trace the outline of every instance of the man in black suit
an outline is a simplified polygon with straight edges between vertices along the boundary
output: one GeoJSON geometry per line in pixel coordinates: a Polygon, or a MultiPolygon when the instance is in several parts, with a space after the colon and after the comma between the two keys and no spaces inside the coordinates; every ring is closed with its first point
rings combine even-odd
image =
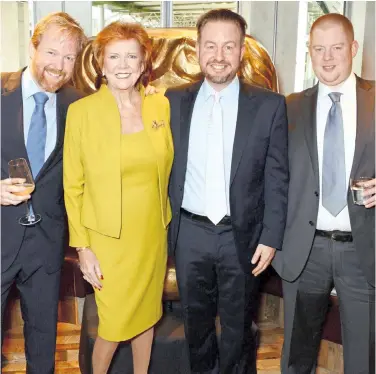
{"type": "Polygon", "coordinates": [[[66,114],[69,104],[81,97],[80,93],[66,83],[71,79],[76,58],[85,41],[84,32],[77,22],[65,13],[55,13],[47,16],[37,24],[30,43],[30,65],[18,72],[2,74],[1,79],[1,207],[1,309],[3,315],[10,288],[15,282],[21,297],[21,311],[24,322],[25,350],[27,362],[27,373],[41,374],[54,372],[54,359],[56,336],[59,284],[66,233],[66,216],[63,197],[62,170],[62,155],[66,114]],[[18,196],[14,193],[25,191],[23,187],[13,185],[22,181],[8,178],[8,161],[23,157],[29,164],[35,180],[35,190],[31,195],[18,196]],[[24,201],[30,202],[32,211],[42,217],[41,221],[29,226],[24,226],[19,223],[19,218],[27,213],[24,201]]]}
{"type": "Polygon", "coordinates": [[[198,22],[198,40],[196,46],[199,61],[205,80],[193,85],[167,90],[166,95],[171,103],[171,125],[174,142],[175,156],[169,189],[173,215],[169,232],[170,255],[175,254],[177,277],[185,323],[185,332],[188,345],[192,373],[256,373],[256,345],[254,333],[251,329],[258,291],[258,275],[270,264],[276,249],[281,249],[287,209],[288,180],[287,123],[284,97],[270,91],[240,82],[237,73],[244,52],[245,20],[237,14],[225,9],[217,9],[204,14],[198,22]],[[220,347],[218,352],[215,325],[217,311],[220,317],[221,331],[220,347]]]}
{"type": "Polygon", "coordinates": [[[344,359],[344,370],[346,374],[375,374],[374,360],[375,356],[375,194],[375,83],[358,78],[352,71],[352,61],[358,51],[358,44],[354,39],[353,26],[347,18],[338,14],[328,14],[316,20],[310,31],[310,52],[313,68],[319,81],[317,85],[302,92],[290,95],[287,100],[289,127],[289,155],[290,179],[287,222],[282,251],[276,254],[273,265],[283,279],[285,335],[281,368],[283,374],[307,374],[315,372],[322,327],[326,314],[331,291],[335,286],[340,310],[344,359]],[[350,181],[360,177],[370,177],[364,205],[355,205],[351,194],[350,181]]]}

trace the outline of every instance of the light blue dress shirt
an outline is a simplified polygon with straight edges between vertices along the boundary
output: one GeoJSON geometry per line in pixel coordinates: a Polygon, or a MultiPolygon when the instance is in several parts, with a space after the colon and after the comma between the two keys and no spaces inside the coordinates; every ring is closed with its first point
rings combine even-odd
{"type": "MultiPolygon", "coordinates": [[[[214,102],[214,97],[215,91],[205,79],[198,93],[193,110],[190,128],[187,167],[182,208],[190,212],[201,215],[205,215],[205,177],[206,171],[207,131],[214,102]]],[[[238,104],[240,84],[237,75],[227,87],[220,91],[223,123],[224,155],[224,163],[227,207],[227,215],[231,215],[229,202],[230,188],[230,177],[233,148],[238,110],[238,104]]]]}
{"type": "Polygon", "coordinates": [[[49,98],[45,106],[45,111],[47,127],[47,131],[45,153],[44,161],[46,161],[56,146],[57,130],[56,103],[56,94],[54,93],[46,92],[37,85],[32,76],[28,66],[22,75],[22,88],[23,110],[24,134],[24,141],[26,147],[30,124],[32,115],[35,107],[35,103],[33,95],[38,92],[45,92],[49,98]]]}

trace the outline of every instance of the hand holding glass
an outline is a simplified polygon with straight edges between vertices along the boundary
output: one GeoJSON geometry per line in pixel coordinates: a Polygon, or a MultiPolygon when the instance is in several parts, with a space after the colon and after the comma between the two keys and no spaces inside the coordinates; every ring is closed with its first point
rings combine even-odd
{"type": "MultiPolygon", "coordinates": [[[[31,172],[26,160],[23,158],[20,158],[9,161],[8,165],[10,178],[20,178],[24,180],[24,182],[20,184],[14,184],[18,186],[26,188],[20,192],[14,192],[15,195],[22,196],[30,194],[35,190],[35,184],[31,172]]],[[[27,214],[20,218],[18,222],[22,225],[26,226],[30,226],[36,224],[41,220],[41,216],[37,213],[36,216],[30,208],[28,201],[25,201],[27,208],[27,214]]]]}
{"type": "Polygon", "coordinates": [[[364,183],[373,179],[369,177],[361,177],[359,178],[350,180],[350,186],[354,203],[354,204],[359,205],[365,205],[365,200],[366,200],[370,197],[364,197],[364,192],[365,190],[364,183]]]}

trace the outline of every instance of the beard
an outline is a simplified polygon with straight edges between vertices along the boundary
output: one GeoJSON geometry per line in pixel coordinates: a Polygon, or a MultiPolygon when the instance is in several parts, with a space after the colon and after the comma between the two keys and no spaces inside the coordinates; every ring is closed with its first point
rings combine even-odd
{"type": "Polygon", "coordinates": [[[208,81],[213,83],[216,84],[222,84],[227,83],[232,81],[236,74],[236,72],[232,71],[225,75],[220,75],[210,74],[208,71],[208,66],[211,64],[225,64],[229,66],[231,66],[225,61],[219,61],[221,62],[215,61],[210,61],[207,65],[205,69],[202,69],[204,76],[208,81]]]}
{"type": "Polygon", "coordinates": [[[228,74],[224,76],[220,76],[212,75],[206,72],[204,72],[204,75],[207,80],[213,83],[218,84],[223,84],[232,81],[233,77],[234,79],[235,74],[231,73],[228,74]]]}
{"type": "MultiPolygon", "coordinates": [[[[70,80],[70,77],[67,77],[67,74],[63,71],[45,67],[41,71],[34,62],[32,62],[32,70],[33,76],[37,84],[46,91],[53,93],[60,89],[64,85],[70,80]],[[51,74],[59,75],[59,80],[52,82],[44,75],[49,73],[47,72],[53,73],[51,74]]],[[[52,76],[50,79],[53,80],[52,76]]]]}

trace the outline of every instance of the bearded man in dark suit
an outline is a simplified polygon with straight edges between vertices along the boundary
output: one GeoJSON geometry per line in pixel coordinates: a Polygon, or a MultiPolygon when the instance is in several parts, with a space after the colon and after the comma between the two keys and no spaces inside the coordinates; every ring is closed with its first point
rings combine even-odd
{"type": "Polygon", "coordinates": [[[175,255],[176,271],[185,324],[185,334],[188,343],[191,373],[256,373],[256,343],[251,321],[257,306],[258,276],[270,263],[276,250],[281,248],[287,209],[288,175],[287,140],[287,123],[284,97],[274,92],[244,83],[238,79],[237,74],[243,55],[246,23],[242,17],[226,9],[217,9],[204,14],[197,23],[198,35],[196,50],[205,80],[188,86],[171,89],[165,92],[171,103],[171,127],[174,141],[175,157],[170,181],[169,192],[173,215],[169,230],[170,255],[175,255]],[[217,346],[215,323],[217,311],[220,319],[221,329],[220,347],[217,346]]]}
{"type": "Polygon", "coordinates": [[[71,80],[76,59],[86,40],[83,30],[77,22],[66,13],[55,13],[47,16],[36,25],[30,44],[30,65],[19,72],[1,74],[1,230],[1,310],[3,316],[10,288],[14,282],[20,292],[22,317],[24,321],[25,349],[27,364],[27,373],[50,374],[54,373],[60,270],[62,265],[66,240],[66,216],[63,197],[62,170],[62,155],[66,114],[69,104],[83,96],[66,82],[71,80]],[[31,196],[25,192],[25,187],[15,185],[25,181],[9,178],[8,161],[24,157],[30,167],[35,181],[35,190],[31,196]],[[33,224],[32,219],[27,226],[21,225],[19,219],[26,214],[25,200],[29,204],[33,215],[41,215],[41,221],[33,224]]]}

